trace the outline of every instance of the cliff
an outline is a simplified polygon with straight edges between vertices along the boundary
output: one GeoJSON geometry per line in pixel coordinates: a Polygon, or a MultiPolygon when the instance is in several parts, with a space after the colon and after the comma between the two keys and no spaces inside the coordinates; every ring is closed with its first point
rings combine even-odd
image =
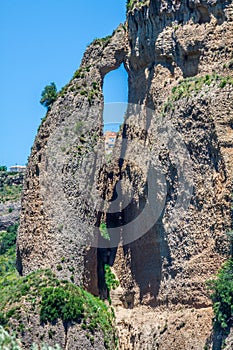
{"type": "MultiPolygon", "coordinates": [[[[69,279],[93,294],[108,297],[102,269],[105,263],[112,265],[120,285],[111,295],[116,315],[120,349],[201,349],[211,347],[212,314],[210,301],[205,282],[213,276],[230,254],[230,245],[225,233],[231,230],[231,202],[233,161],[233,76],[232,72],[233,48],[233,1],[152,1],[129,1],[126,26],[119,26],[111,37],[94,41],[86,50],[80,68],[69,83],[60,93],[41,126],[35,141],[29,161],[22,201],[22,211],[17,242],[17,267],[22,276],[36,270],[50,268],[61,279],[69,279]],[[125,66],[129,79],[129,107],[110,163],[106,164],[103,153],[104,141],[102,135],[103,94],[102,90],[104,75],[119,67],[122,62],[125,66]],[[98,228],[103,219],[106,223],[110,236],[109,240],[102,239],[98,228]]],[[[65,348],[74,349],[74,340],[65,348]]]]}

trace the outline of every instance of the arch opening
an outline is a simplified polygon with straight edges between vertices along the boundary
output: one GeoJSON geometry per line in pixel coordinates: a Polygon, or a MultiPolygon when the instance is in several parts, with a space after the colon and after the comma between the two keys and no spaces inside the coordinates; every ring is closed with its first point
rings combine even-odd
{"type": "Polygon", "coordinates": [[[106,154],[111,154],[112,150],[114,146],[115,140],[121,124],[123,123],[125,111],[126,111],[128,98],[128,75],[125,69],[123,63],[119,68],[107,74],[104,79],[103,89],[104,101],[103,126],[103,133],[105,137],[105,148],[106,154]]]}

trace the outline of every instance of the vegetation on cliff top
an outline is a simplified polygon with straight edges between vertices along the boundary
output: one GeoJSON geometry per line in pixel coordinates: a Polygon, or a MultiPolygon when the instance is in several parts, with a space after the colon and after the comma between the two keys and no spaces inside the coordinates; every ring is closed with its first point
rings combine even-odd
{"type": "Polygon", "coordinates": [[[140,8],[141,7],[144,5],[146,5],[148,2],[148,0],[127,0],[126,6],[127,12],[131,11],[136,7],[140,8]]]}
{"type": "Polygon", "coordinates": [[[41,96],[40,103],[49,110],[54,101],[57,99],[57,90],[56,86],[54,82],[51,82],[50,85],[45,86],[44,90],[42,92],[41,96]]]}

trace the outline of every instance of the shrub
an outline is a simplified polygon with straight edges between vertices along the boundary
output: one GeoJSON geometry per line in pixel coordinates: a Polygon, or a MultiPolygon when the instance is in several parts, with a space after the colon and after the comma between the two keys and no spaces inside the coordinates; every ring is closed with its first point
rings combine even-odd
{"type": "Polygon", "coordinates": [[[74,73],[73,78],[81,78],[82,72],[82,68],[80,68],[74,73]]]}
{"type": "Polygon", "coordinates": [[[93,89],[96,90],[98,88],[98,84],[95,80],[92,84],[93,89]]]}
{"type": "Polygon", "coordinates": [[[211,298],[213,302],[213,306],[215,317],[214,321],[216,326],[220,327],[224,329],[232,325],[233,315],[233,259],[229,259],[223,266],[219,272],[217,276],[216,280],[212,280],[207,282],[208,287],[212,291],[211,298]]]}
{"type": "Polygon", "coordinates": [[[110,240],[110,237],[108,232],[106,223],[102,222],[101,223],[99,228],[100,232],[100,233],[102,237],[108,240],[110,240]]]}
{"type": "Polygon", "coordinates": [[[14,247],[16,242],[16,238],[18,226],[18,224],[11,225],[13,226],[8,227],[6,233],[5,231],[1,234],[0,239],[0,255],[2,255],[6,253],[10,248],[14,247]]]}
{"type": "MultiPolygon", "coordinates": [[[[39,270],[31,273],[24,277],[20,277],[15,274],[7,275],[0,282],[0,320],[6,327],[14,329],[14,318],[23,325],[22,314],[22,309],[26,313],[31,312],[32,309],[39,313],[41,322],[56,322],[57,319],[61,319],[66,327],[67,322],[81,322],[81,327],[88,332],[95,333],[95,331],[102,332],[105,341],[108,345],[108,349],[113,349],[112,345],[115,341],[114,320],[114,316],[112,312],[103,301],[71,283],[65,280],[58,280],[54,274],[49,270],[39,270]]],[[[16,329],[18,334],[21,330],[16,329]]]]}
{"type": "Polygon", "coordinates": [[[84,311],[82,300],[80,296],[73,293],[69,290],[65,290],[64,288],[60,287],[48,287],[43,291],[42,296],[40,316],[41,322],[46,322],[48,321],[53,322],[60,318],[65,322],[72,321],[79,321],[83,317],[84,311]]]}
{"type": "Polygon", "coordinates": [[[61,265],[59,265],[61,264],[57,265],[57,271],[61,271],[63,269],[61,265]]]}
{"type": "Polygon", "coordinates": [[[128,11],[132,10],[135,4],[136,4],[136,0],[127,0],[126,6],[127,10],[128,11]]]}
{"type": "Polygon", "coordinates": [[[109,291],[113,289],[114,290],[119,286],[119,282],[116,278],[116,277],[112,271],[111,270],[110,266],[106,264],[105,265],[105,279],[107,287],[109,291]]]}
{"type": "Polygon", "coordinates": [[[108,35],[108,36],[102,38],[98,38],[94,39],[93,44],[96,45],[103,45],[105,47],[110,41],[112,37],[112,35],[108,35]]]}
{"type": "Polygon", "coordinates": [[[227,82],[227,80],[225,79],[221,81],[219,86],[221,87],[219,88],[224,88],[226,86],[227,82]]]}
{"type": "Polygon", "coordinates": [[[147,1],[145,0],[127,0],[126,7],[127,11],[130,11],[134,9],[135,6],[136,8],[136,6],[140,8],[141,6],[145,5],[147,1]]]}

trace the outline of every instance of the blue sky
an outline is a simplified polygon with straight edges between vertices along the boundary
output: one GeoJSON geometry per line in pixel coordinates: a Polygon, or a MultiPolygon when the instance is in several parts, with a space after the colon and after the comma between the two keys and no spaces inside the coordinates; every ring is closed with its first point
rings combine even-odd
{"type": "MultiPolygon", "coordinates": [[[[0,99],[1,103],[0,118],[1,126],[0,149],[0,165],[26,164],[41,118],[45,115],[46,109],[40,105],[39,100],[44,86],[54,81],[59,89],[68,82],[79,65],[86,47],[94,38],[103,37],[112,33],[119,23],[125,21],[125,0],[110,1],[104,0],[97,1],[63,0],[42,0],[38,1],[24,0],[0,0],[0,7],[0,99]]],[[[106,77],[104,86],[105,102],[123,102],[127,100],[126,74],[123,68],[116,72],[112,72],[106,77]]]]}

